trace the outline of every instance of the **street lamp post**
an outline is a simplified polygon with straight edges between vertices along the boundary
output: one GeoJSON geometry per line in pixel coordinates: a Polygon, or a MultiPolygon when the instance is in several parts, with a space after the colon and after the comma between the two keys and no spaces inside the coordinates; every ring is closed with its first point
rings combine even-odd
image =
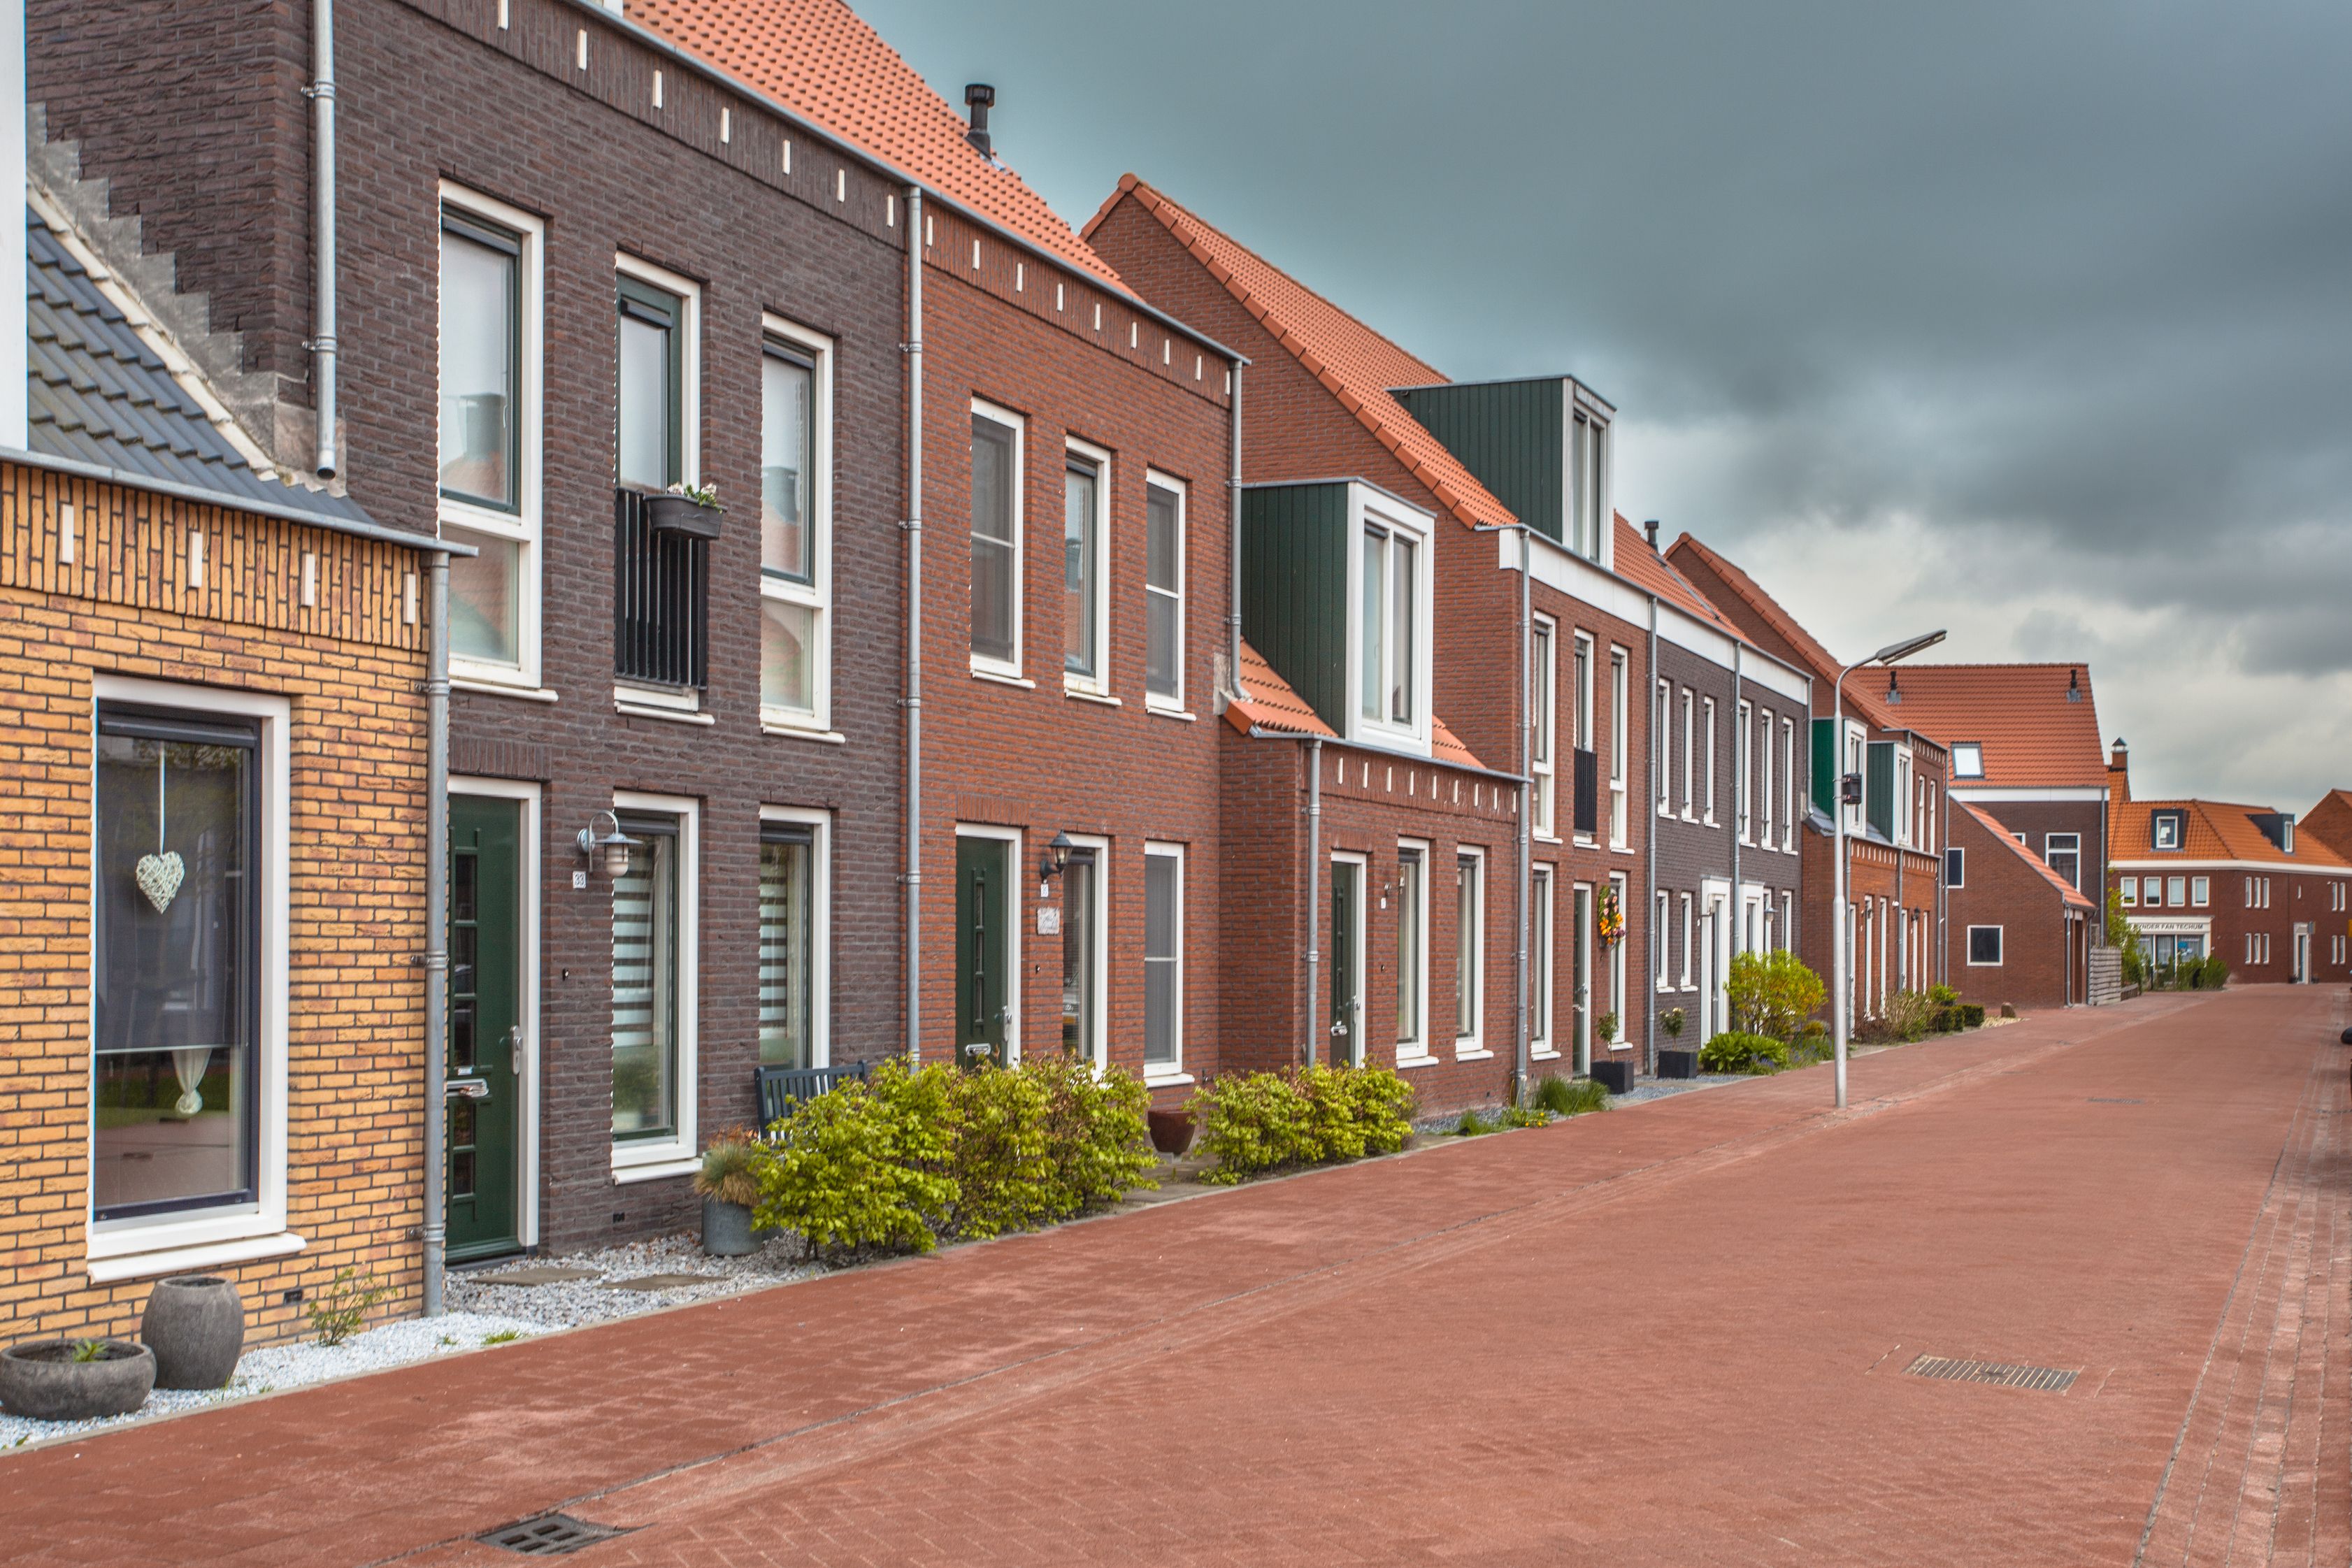
{"type": "Polygon", "coordinates": [[[1847,1067],[1852,1001],[1851,966],[1852,925],[1847,913],[1847,867],[1844,821],[1846,806],[1844,761],[1846,747],[1843,718],[1843,682],[1853,670],[1870,664],[1887,665],[1944,641],[1947,632],[1941,629],[1885,646],[1865,659],[1841,670],[1833,688],[1833,754],[1838,770],[1832,811],[1833,883],[1832,911],[1834,1056],[1834,1104],[1841,1111],[1848,1106],[1847,1067]]]}

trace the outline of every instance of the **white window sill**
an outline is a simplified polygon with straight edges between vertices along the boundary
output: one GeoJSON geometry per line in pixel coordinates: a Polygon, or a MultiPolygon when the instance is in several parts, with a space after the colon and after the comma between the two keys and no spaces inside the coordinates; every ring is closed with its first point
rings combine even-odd
{"type": "Polygon", "coordinates": [[[92,1256],[86,1266],[92,1283],[104,1283],[197,1270],[228,1264],[289,1255],[304,1250],[306,1239],[288,1231],[207,1244],[180,1246],[111,1257],[92,1256]]]}
{"type": "Polygon", "coordinates": [[[761,721],[761,729],[764,734],[830,745],[845,745],[846,737],[842,733],[772,718],[763,714],[761,721]]]}
{"type": "Polygon", "coordinates": [[[1065,685],[1065,696],[1072,700],[1077,700],[1112,707],[1124,706],[1122,700],[1108,693],[1088,687],[1074,685],[1065,685]]]}
{"type": "Polygon", "coordinates": [[[559,700],[559,693],[551,689],[453,674],[450,683],[453,690],[553,705],[559,700]]]}
{"type": "Polygon", "coordinates": [[[1457,1046],[1455,1050],[1454,1059],[1458,1062],[1491,1060],[1494,1052],[1474,1046],[1466,1050],[1457,1046]]]}
{"type": "Polygon", "coordinates": [[[1035,682],[1014,674],[1003,672],[973,665],[970,672],[972,678],[1026,690],[1035,690],[1035,682]]]}
{"type": "Polygon", "coordinates": [[[1436,1065],[1441,1059],[1433,1054],[1424,1053],[1414,1055],[1399,1055],[1395,1061],[1395,1067],[1399,1071],[1436,1065]]]}
{"type": "Polygon", "coordinates": [[[1533,830],[1529,835],[1534,842],[1554,845],[1558,845],[1563,841],[1554,833],[1539,830],[1533,830]]]}
{"type": "Polygon", "coordinates": [[[1576,847],[1589,849],[1598,847],[1598,841],[1592,836],[1582,834],[1577,834],[1572,841],[1576,847]]]}
{"type": "Polygon", "coordinates": [[[1157,1072],[1147,1070],[1143,1081],[1147,1089],[1153,1088],[1192,1084],[1196,1081],[1192,1074],[1180,1071],[1157,1072]]]}
{"type": "Polygon", "coordinates": [[[624,1164],[617,1150],[612,1168],[612,1179],[615,1185],[626,1185],[693,1174],[699,1169],[700,1160],[690,1155],[676,1155],[667,1145],[661,1156],[624,1164]]]}
{"type": "Polygon", "coordinates": [[[1611,1052],[1628,1051],[1633,1050],[1632,1042],[1627,1040],[1610,1043],[1607,1048],[1611,1052]]]}
{"type": "Polygon", "coordinates": [[[1198,716],[1193,712],[1179,707],[1161,705],[1147,699],[1147,712],[1155,716],[1189,723],[1198,722],[1198,716]]]}
{"type": "Polygon", "coordinates": [[[616,699],[614,711],[625,716],[654,719],[697,727],[710,727],[716,724],[716,717],[709,714],[688,710],[642,706],[616,699]]]}
{"type": "Polygon", "coordinates": [[[1530,1049],[1529,1061],[1553,1061],[1559,1060],[1562,1053],[1556,1050],[1547,1049],[1530,1049]]]}

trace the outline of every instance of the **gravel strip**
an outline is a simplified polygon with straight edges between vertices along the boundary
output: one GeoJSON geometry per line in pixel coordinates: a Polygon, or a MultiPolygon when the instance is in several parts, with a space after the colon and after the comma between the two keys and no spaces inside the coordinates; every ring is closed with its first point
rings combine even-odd
{"type": "Polygon", "coordinates": [[[467,1312],[453,1312],[436,1320],[411,1320],[381,1325],[331,1348],[308,1341],[282,1343],[245,1353],[228,1385],[216,1390],[154,1390],[139,1411],[121,1416],[79,1422],[47,1422],[0,1413],[0,1453],[29,1444],[89,1434],[160,1416],[226,1404],[279,1390],[402,1365],[484,1345],[497,1336],[525,1337],[544,1332],[546,1325],[516,1318],[467,1312]]]}
{"type": "Polygon", "coordinates": [[[499,1315],[551,1330],[604,1321],[809,1277],[823,1271],[800,1261],[798,1239],[787,1236],[768,1241],[756,1254],[737,1260],[706,1257],[694,1235],[678,1235],[575,1254],[500,1263],[485,1269],[452,1272],[447,1278],[446,1299],[451,1309],[499,1315]],[[500,1276],[515,1270],[551,1265],[596,1270],[596,1278],[530,1286],[499,1284],[500,1276]],[[611,1289],[618,1281],[648,1275],[698,1275],[707,1282],[655,1291],[611,1289]]]}

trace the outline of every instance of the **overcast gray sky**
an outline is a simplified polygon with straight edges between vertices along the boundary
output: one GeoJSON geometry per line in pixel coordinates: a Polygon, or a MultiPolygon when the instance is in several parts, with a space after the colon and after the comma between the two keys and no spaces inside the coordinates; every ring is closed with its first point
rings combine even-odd
{"type": "Polygon", "coordinates": [[[1738,3],[1571,4],[1080,0],[853,0],[951,102],[968,79],[996,84],[998,151],[1075,224],[1131,168],[1457,379],[1570,371],[1619,404],[1619,506],[1724,547],[1847,657],[1938,624],[1951,661],[2088,659],[2105,731],[2131,741],[2138,794],[2201,794],[2304,810],[2352,769],[2352,5],[1738,3]]]}

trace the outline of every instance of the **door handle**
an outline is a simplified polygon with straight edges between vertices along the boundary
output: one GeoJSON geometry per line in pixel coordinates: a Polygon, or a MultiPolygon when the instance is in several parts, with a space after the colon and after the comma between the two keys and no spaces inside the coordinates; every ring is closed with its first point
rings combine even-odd
{"type": "Polygon", "coordinates": [[[520,1025],[511,1025],[508,1032],[510,1072],[519,1077],[523,1072],[522,1053],[522,1033],[520,1025]]]}

